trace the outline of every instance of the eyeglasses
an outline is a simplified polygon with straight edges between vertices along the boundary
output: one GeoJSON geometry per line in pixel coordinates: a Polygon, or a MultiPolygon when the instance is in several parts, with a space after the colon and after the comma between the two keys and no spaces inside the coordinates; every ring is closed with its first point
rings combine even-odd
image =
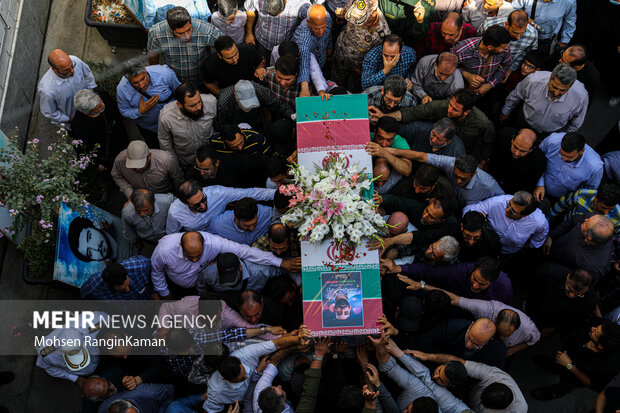
{"type": "Polygon", "coordinates": [[[537,68],[536,66],[531,64],[527,62],[523,62],[523,66],[527,69],[534,70],[537,68]]]}
{"type": "Polygon", "coordinates": [[[195,211],[202,205],[207,203],[207,199],[205,195],[203,193],[203,196],[201,200],[197,203],[193,204],[188,204],[189,209],[195,211]]]}
{"type": "Polygon", "coordinates": [[[471,326],[467,329],[467,331],[465,335],[465,342],[466,344],[470,344],[472,348],[478,350],[483,348],[485,346],[483,345],[479,345],[474,342],[469,338],[469,334],[471,326]]]}
{"type": "Polygon", "coordinates": [[[69,68],[62,69],[62,70],[57,67],[54,66],[58,72],[62,73],[66,73],[70,72],[70,70],[75,68],[76,66],[76,62],[72,61],[71,67],[69,68]]]}
{"type": "Polygon", "coordinates": [[[204,169],[197,167],[199,166],[194,165],[193,168],[198,171],[200,172],[209,173],[214,169],[212,168],[208,168],[204,169]]]}

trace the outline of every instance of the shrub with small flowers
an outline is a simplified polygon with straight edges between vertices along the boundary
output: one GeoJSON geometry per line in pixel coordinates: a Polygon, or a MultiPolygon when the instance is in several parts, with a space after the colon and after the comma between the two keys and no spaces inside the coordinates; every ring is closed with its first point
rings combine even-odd
{"type": "Polygon", "coordinates": [[[338,243],[355,244],[360,245],[363,237],[379,239],[378,234],[385,235],[387,231],[387,225],[381,216],[375,210],[373,201],[362,196],[362,191],[369,191],[373,181],[362,171],[358,171],[358,164],[347,167],[348,161],[344,153],[331,153],[322,167],[317,166],[313,175],[302,166],[292,165],[293,183],[280,186],[279,191],[285,195],[290,196],[289,209],[280,219],[284,224],[291,223],[299,230],[300,237],[308,237],[310,243],[319,243],[331,235],[338,243]]]}
{"type": "MultiPolygon", "coordinates": [[[[0,205],[8,208],[13,221],[13,226],[0,229],[0,236],[6,236],[16,240],[16,236],[26,225],[31,224],[33,232],[19,245],[28,260],[41,256],[42,243],[53,248],[55,240],[55,228],[60,204],[65,203],[75,210],[87,205],[81,190],[76,184],[78,175],[82,173],[96,155],[90,152],[77,156],[75,149],[82,142],[75,140],[71,141],[66,130],[62,127],[58,132],[58,139],[40,152],[39,139],[28,140],[24,152],[19,148],[17,134],[11,136],[6,147],[0,149],[0,205]]],[[[54,253],[43,258],[47,263],[39,263],[34,267],[53,265],[54,253]]]]}

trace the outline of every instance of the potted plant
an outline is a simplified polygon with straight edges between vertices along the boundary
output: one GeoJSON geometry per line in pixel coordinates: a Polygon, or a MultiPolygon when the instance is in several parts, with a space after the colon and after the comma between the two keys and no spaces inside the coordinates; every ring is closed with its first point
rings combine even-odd
{"type": "Polygon", "coordinates": [[[56,225],[60,204],[64,203],[75,210],[89,205],[83,194],[83,187],[78,180],[96,155],[92,151],[77,155],[75,148],[80,145],[81,141],[70,139],[66,130],[62,127],[58,132],[58,138],[48,146],[41,148],[41,142],[36,138],[27,141],[24,151],[20,148],[16,133],[8,139],[7,145],[0,149],[0,206],[7,208],[13,222],[11,226],[0,228],[0,236],[5,236],[16,242],[28,263],[30,273],[36,276],[52,275],[55,255],[56,225]],[[31,228],[20,242],[17,235],[26,228],[31,228]]]}

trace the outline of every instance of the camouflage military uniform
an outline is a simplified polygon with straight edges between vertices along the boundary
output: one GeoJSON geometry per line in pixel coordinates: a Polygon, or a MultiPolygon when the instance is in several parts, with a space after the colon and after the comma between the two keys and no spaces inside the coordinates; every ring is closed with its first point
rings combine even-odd
{"type": "Polygon", "coordinates": [[[383,12],[391,30],[395,33],[401,36],[406,44],[411,45],[415,42],[421,40],[427,32],[434,13],[436,0],[379,0],[379,9],[383,12]],[[424,10],[424,17],[421,24],[414,18],[414,8],[419,4],[424,10]]]}
{"type": "Polygon", "coordinates": [[[383,37],[391,33],[390,29],[381,11],[377,10],[378,16],[378,22],[375,27],[366,27],[362,25],[358,25],[348,22],[338,37],[333,58],[331,72],[331,79],[338,84],[347,87],[344,83],[355,68],[361,69],[362,63],[367,52],[374,47],[382,43],[383,37]]]}

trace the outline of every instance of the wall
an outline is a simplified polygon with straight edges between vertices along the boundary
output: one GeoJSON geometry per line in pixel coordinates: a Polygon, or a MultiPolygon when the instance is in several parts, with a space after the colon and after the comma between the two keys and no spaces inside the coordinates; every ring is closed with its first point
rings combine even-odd
{"type": "MultiPolygon", "coordinates": [[[[8,17],[11,29],[6,30],[6,34],[11,33],[4,40],[0,57],[0,99],[0,129],[8,135],[13,133],[14,128],[18,127],[22,136],[27,133],[35,96],[42,50],[44,43],[51,0],[0,0],[0,11],[9,10],[2,15],[8,17]],[[8,65],[8,77],[3,70],[3,65],[8,65]],[[4,45],[13,42],[11,54],[11,48],[4,45]],[[13,36],[15,29],[17,33],[13,36]]],[[[0,30],[2,30],[2,23],[0,18],[0,30]]]]}

